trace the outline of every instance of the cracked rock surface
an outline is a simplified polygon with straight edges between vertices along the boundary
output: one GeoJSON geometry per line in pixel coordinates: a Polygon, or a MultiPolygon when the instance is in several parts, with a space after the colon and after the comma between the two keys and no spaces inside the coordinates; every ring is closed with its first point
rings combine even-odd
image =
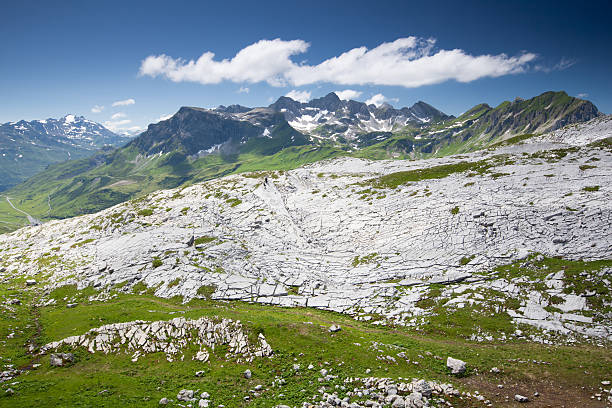
{"type": "Polygon", "coordinates": [[[204,317],[194,320],[190,320],[181,317],[166,321],[156,321],[152,322],[136,321],[110,324],[95,328],[82,335],[69,337],[46,345],[41,348],[41,354],[67,345],[72,348],[81,347],[86,348],[90,353],[101,352],[106,354],[118,352],[122,350],[134,353],[131,361],[136,361],[140,355],[159,352],[164,352],[168,361],[172,361],[180,354],[182,349],[194,344],[201,348],[193,358],[202,361],[207,361],[209,357],[209,350],[214,350],[215,346],[227,345],[229,349],[228,356],[235,355],[239,356],[238,361],[250,362],[255,357],[266,357],[272,355],[272,351],[263,334],[259,334],[257,346],[252,344],[239,321],[224,319],[217,321],[204,317]]]}
{"type": "MultiPolygon", "coordinates": [[[[565,294],[563,279],[551,275],[546,283],[561,299],[557,312],[546,311],[538,293],[522,292],[516,281],[487,277],[486,272],[538,253],[548,257],[591,260],[609,259],[612,252],[612,186],[612,154],[604,149],[556,144],[553,139],[511,146],[494,151],[419,161],[372,161],[350,158],[320,162],[290,171],[235,175],[179,189],[163,191],[92,214],[23,229],[1,236],[3,278],[17,274],[38,279],[32,290],[47,290],[64,285],[92,286],[100,290],[98,298],[103,301],[109,290],[151,289],[159,297],[182,296],[185,301],[198,297],[222,300],[242,300],[282,306],[307,306],[350,314],[362,319],[382,318],[381,323],[412,324],[426,312],[418,305],[431,284],[444,284],[455,293],[470,292],[446,305],[451,309],[488,300],[471,294],[472,287],[498,290],[510,297],[520,295],[523,303],[511,311],[516,321],[548,330],[612,340],[612,327],[606,314],[594,318],[584,294],[565,294]],[[395,188],[373,188],[381,176],[465,163],[482,163],[486,171],[455,171],[447,175],[402,183],[395,188]]],[[[102,351],[120,342],[119,328],[112,326],[91,336],[114,336],[90,347],[102,351]]],[[[598,271],[598,279],[611,280],[609,268],[598,271]]],[[[144,323],[134,323],[129,327],[145,334],[144,323]]],[[[603,307],[611,307],[606,297],[603,307]]],[[[133,338],[126,343],[141,341],[133,338]]]]}

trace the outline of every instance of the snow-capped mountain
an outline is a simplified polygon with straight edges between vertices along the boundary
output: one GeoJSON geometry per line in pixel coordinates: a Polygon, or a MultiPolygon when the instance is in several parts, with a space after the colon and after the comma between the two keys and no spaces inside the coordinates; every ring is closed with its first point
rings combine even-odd
{"type": "Polygon", "coordinates": [[[379,106],[351,100],[342,100],[333,92],[324,97],[312,100],[306,103],[302,103],[285,96],[278,99],[270,108],[284,114],[286,119],[293,128],[313,136],[337,138],[342,137],[348,140],[355,139],[360,135],[372,132],[391,132],[400,130],[405,126],[419,127],[428,126],[435,122],[453,118],[422,101],[417,102],[413,106],[396,109],[386,102],[379,106]]]}
{"type": "Polygon", "coordinates": [[[24,120],[0,124],[0,174],[5,175],[0,182],[0,191],[10,187],[24,180],[42,170],[50,164],[61,162],[68,159],[84,157],[101,148],[108,145],[119,146],[131,139],[126,136],[115,134],[100,124],[79,116],[69,114],[61,118],[29,121],[24,120]]]}
{"type": "Polygon", "coordinates": [[[81,147],[87,149],[96,149],[105,145],[118,145],[126,142],[129,138],[123,135],[119,135],[109,130],[102,125],[87,119],[82,116],[76,116],[72,114],[68,114],[61,118],[57,119],[49,119],[29,121],[22,120],[17,122],[11,122],[0,125],[0,134],[30,141],[35,143],[38,141],[42,143],[49,142],[53,142],[81,147]]]}

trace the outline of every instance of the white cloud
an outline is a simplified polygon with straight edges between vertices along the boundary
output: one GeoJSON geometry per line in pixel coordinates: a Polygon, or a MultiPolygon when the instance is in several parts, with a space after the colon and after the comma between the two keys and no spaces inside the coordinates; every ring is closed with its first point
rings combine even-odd
{"type": "Polygon", "coordinates": [[[304,103],[308,102],[311,98],[311,92],[309,91],[304,91],[292,90],[285,95],[286,96],[294,100],[304,103]]]}
{"type": "Polygon", "coordinates": [[[580,93],[576,96],[579,98],[582,98],[583,99],[588,97],[590,95],[587,93],[580,93]]]}
{"type": "Polygon", "coordinates": [[[98,105],[93,105],[95,106],[91,108],[91,112],[94,113],[101,113],[104,109],[106,107],[98,105]]]}
{"type": "Polygon", "coordinates": [[[112,105],[113,107],[120,106],[126,106],[135,104],[135,100],[133,98],[129,98],[129,99],[117,101],[113,102],[112,105]]]}
{"type": "Polygon", "coordinates": [[[334,91],[337,96],[342,100],[354,100],[360,96],[361,96],[362,92],[349,89],[345,89],[347,90],[338,91],[334,91]]]}
{"type": "Polygon", "coordinates": [[[122,133],[128,135],[134,135],[143,131],[144,131],[144,128],[140,126],[133,126],[123,129],[122,128],[122,133]]]}
{"type": "Polygon", "coordinates": [[[379,93],[374,95],[373,96],[364,102],[368,105],[373,104],[377,106],[377,107],[381,105],[386,101],[389,100],[382,94],[379,93]]]}
{"type": "Polygon", "coordinates": [[[114,132],[120,132],[125,130],[129,127],[125,126],[126,125],[130,124],[132,120],[126,119],[122,120],[114,121],[105,121],[103,124],[106,128],[114,132]]]}
{"type": "Polygon", "coordinates": [[[571,67],[577,63],[577,61],[572,59],[568,59],[563,56],[560,61],[551,67],[552,66],[543,65],[539,64],[533,67],[535,71],[541,71],[547,73],[554,71],[562,71],[567,69],[571,67]]]}
{"type": "Polygon", "coordinates": [[[111,117],[112,120],[116,120],[121,118],[125,118],[127,116],[126,114],[122,112],[120,112],[113,114],[111,117]]]}
{"type": "Polygon", "coordinates": [[[236,92],[240,93],[244,93],[248,94],[250,91],[251,90],[247,87],[240,87],[238,91],[236,92]]]}
{"type": "Polygon", "coordinates": [[[300,86],[324,82],[346,85],[395,85],[409,88],[455,80],[461,82],[469,82],[486,77],[496,77],[524,72],[529,69],[529,64],[537,58],[536,54],[526,52],[512,57],[505,54],[491,55],[470,55],[460,49],[446,50],[435,50],[435,40],[407,37],[384,43],[372,49],[357,47],[315,65],[291,61],[292,56],[305,53],[310,45],[302,40],[284,41],[280,39],[259,41],[240,50],[232,59],[214,60],[215,54],[207,50],[197,61],[171,57],[163,54],[149,56],[141,63],[140,74],[153,77],[162,76],[176,82],[197,82],[203,84],[214,84],[226,81],[254,83],[265,82],[273,86],[300,86]]]}
{"type": "Polygon", "coordinates": [[[230,60],[226,59],[217,62],[213,59],[215,54],[211,52],[204,52],[197,61],[191,60],[175,59],[166,55],[150,56],[141,62],[140,74],[154,77],[160,75],[164,76],[175,82],[187,81],[205,84],[214,84],[226,80],[237,82],[244,82],[253,83],[265,81],[274,86],[283,86],[286,82],[285,73],[295,66],[289,57],[293,55],[304,53],[310,45],[302,40],[285,41],[277,39],[274,40],[261,40],[242,49],[230,60]]]}
{"type": "Polygon", "coordinates": [[[163,115],[158,118],[157,119],[152,122],[155,123],[156,123],[170,119],[173,115],[174,114],[166,114],[168,115],[163,115]]]}

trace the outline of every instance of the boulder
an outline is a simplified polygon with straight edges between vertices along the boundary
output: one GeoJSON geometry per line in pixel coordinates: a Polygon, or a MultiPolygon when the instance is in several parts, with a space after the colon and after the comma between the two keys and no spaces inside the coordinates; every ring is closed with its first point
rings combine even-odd
{"type": "Polygon", "coordinates": [[[466,364],[464,361],[450,357],[449,358],[448,356],[446,366],[447,364],[447,368],[451,369],[451,373],[455,375],[459,375],[465,373],[466,369],[466,364]]]}
{"type": "Polygon", "coordinates": [[[528,397],[518,394],[517,393],[514,397],[514,398],[517,402],[524,403],[525,403],[529,401],[528,397]]]}
{"type": "Polygon", "coordinates": [[[245,369],[244,376],[246,379],[250,379],[252,377],[252,373],[251,370],[247,369],[246,371],[245,369]]]}
{"type": "Polygon", "coordinates": [[[51,366],[60,367],[66,366],[71,364],[75,362],[75,358],[74,354],[70,353],[55,353],[50,355],[50,362],[51,366]]]}
{"type": "Polygon", "coordinates": [[[329,332],[333,333],[338,332],[342,329],[341,328],[339,325],[334,325],[330,326],[328,330],[329,330],[329,332]]]}
{"type": "Polygon", "coordinates": [[[193,390],[181,389],[177,395],[177,400],[182,401],[188,402],[193,400],[194,395],[194,391],[193,390]]]}
{"type": "Polygon", "coordinates": [[[423,380],[420,380],[414,384],[413,391],[418,392],[423,395],[423,396],[428,398],[431,397],[433,391],[430,385],[427,381],[423,380]]]}

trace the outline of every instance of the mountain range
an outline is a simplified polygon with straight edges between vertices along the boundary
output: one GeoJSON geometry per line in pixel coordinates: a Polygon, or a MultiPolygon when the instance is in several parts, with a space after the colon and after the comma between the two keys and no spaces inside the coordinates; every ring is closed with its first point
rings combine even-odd
{"type": "MultiPolygon", "coordinates": [[[[496,107],[480,104],[455,118],[421,101],[399,110],[387,104],[377,106],[355,101],[343,101],[334,93],[303,103],[283,96],[268,107],[251,108],[238,105],[220,106],[214,109],[183,107],[169,119],[148,126],[146,130],[123,147],[101,151],[84,159],[67,161],[53,166],[11,189],[6,193],[19,208],[41,219],[62,218],[96,211],[151,191],[185,185],[244,171],[286,170],[327,158],[349,156],[373,159],[411,159],[444,156],[457,153],[469,152],[519,140],[561,128],[568,124],[585,122],[602,115],[591,102],[569,96],[564,92],[548,92],[527,100],[517,99],[505,102],[496,107]]],[[[98,140],[92,137],[84,144],[92,149],[103,141],[121,142],[120,136],[110,134],[98,140]]],[[[13,214],[13,219],[3,220],[18,225],[22,214],[13,214]]]]}
{"type": "Polygon", "coordinates": [[[113,133],[102,125],[82,117],[70,114],[58,119],[50,119],[30,121],[24,120],[0,124],[0,173],[4,176],[0,181],[0,191],[4,190],[17,184],[38,173],[51,164],[57,163],[72,159],[82,158],[90,155],[95,151],[105,146],[118,146],[125,143],[129,139],[124,136],[113,133]]]}

